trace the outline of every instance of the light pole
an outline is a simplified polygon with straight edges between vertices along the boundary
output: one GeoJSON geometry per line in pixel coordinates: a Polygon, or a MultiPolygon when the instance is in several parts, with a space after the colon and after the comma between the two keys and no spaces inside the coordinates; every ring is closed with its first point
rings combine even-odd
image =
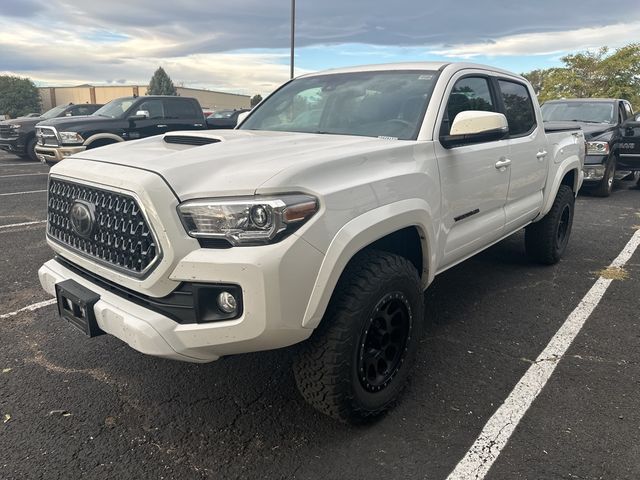
{"type": "Polygon", "coordinates": [[[291,0],[291,41],[290,64],[290,78],[293,79],[294,75],[294,57],[295,35],[295,0],[291,0]]]}

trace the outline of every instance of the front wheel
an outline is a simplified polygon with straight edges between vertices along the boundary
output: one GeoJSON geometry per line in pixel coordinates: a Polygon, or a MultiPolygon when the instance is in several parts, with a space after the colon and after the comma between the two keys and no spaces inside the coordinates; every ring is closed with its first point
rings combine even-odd
{"type": "Polygon", "coordinates": [[[299,391],[308,403],[323,413],[344,422],[357,423],[380,415],[390,408],[405,387],[415,359],[423,327],[424,304],[421,283],[416,268],[405,258],[382,251],[368,251],[358,255],[348,266],[339,282],[323,320],[310,339],[306,342],[294,364],[294,374],[299,391]]]}
{"type": "Polygon", "coordinates": [[[606,197],[610,196],[612,192],[615,179],[616,165],[616,159],[612,156],[608,161],[606,166],[603,179],[593,191],[596,196],[602,197],[606,197]]]}
{"type": "Polygon", "coordinates": [[[561,184],[551,209],[540,221],[531,224],[525,228],[525,246],[528,256],[537,262],[550,265],[558,262],[566,250],[572,227],[574,212],[575,197],[571,188],[561,184]]]}

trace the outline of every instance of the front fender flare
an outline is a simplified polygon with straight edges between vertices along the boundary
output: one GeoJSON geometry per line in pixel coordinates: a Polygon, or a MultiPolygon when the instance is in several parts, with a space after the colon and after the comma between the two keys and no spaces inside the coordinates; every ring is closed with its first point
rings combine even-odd
{"type": "Polygon", "coordinates": [[[116,142],[123,142],[124,139],[117,135],[110,133],[97,133],[89,137],[84,141],[83,145],[88,147],[92,143],[97,140],[101,140],[105,139],[112,140],[116,142]]]}
{"type": "Polygon", "coordinates": [[[341,228],[330,243],[316,279],[301,325],[306,328],[315,328],[319,325],[340,277],[348,263],[357,253],[377,240],[404,228],[415,226],[418,230],[422,244],[423,262],[422,283],[424,289],[432,281],[435,270],[435,233],[432,220],[432,210],[423,199],[410,199],[382,206],[368,212],[352,220],[341,228]]]}

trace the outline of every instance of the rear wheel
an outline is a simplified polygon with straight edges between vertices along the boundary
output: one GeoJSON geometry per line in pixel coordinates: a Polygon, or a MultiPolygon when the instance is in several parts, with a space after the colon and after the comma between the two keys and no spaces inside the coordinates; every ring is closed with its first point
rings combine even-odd
{"type": "Polygon", "coordinates": [[[406,258],[380,251],[368,251],[360,254],[349,264],[337,287],[324,319],[312,336],[304,345],[294,364],[294,375],[300,392],[307,402],[320,411],[341,421],[355,423],[381,415],[396,401],[406,384],[414,362],[423,326],[423,294],[417,270],[406,258]]]}
{"type": "Polygon", "coordinates": [[[526,227],[525,232],[525,246],[528,256],[537,262],[550,265],[558,262],[566,250],[572,227],[575,199],[572,189],[566,185],[561,185],[559,189],[551,209],[543,219],[526,227]]]}

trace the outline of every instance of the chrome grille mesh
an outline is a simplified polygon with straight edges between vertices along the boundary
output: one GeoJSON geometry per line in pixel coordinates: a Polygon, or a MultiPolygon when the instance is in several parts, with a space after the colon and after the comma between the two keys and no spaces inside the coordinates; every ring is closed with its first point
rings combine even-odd
{"type": "Polygon", "coordinates": [[[158,247],[150,228],[135,199],[131,196],[94,187],[65,181],[55,178],[50,178],[48,192],[48,219],[47,232],[50,237],[70,248],[119,270],[138,276],[147,272],[159,257],[158,247]],[[95,225],[90,235],[86,238],[81,236],[73,229],[70,218],[70,210],[76,199],[95,206],[95,225]]]}

